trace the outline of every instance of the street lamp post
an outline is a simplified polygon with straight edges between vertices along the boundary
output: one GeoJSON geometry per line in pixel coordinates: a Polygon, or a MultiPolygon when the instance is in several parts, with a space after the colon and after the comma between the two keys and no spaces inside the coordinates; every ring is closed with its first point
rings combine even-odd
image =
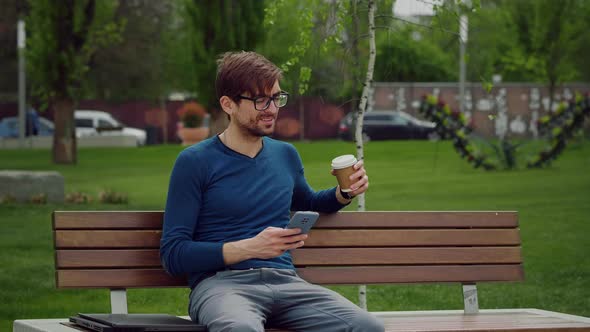
{"type": "Polygon", "coordinates": [[[460,33],[460,69],[459,92],[459,103],[460,111],[462,114],[465,110],[465,92],[466,70],[465,55],[466,49],[466,45],[468,37],[468,19],[467,15],[463,14],[460,17],[460,27],[459,25],[460,33]]]}
{"type": "Polygon", "coordinates": [[[26,117],[26,98],[25,63],[25,46],[26,42],[25,23],[22,19],[19,19],[17,25],[17,37],[18,59],[18,106],[19,114],[18,118],[19,130],[19,146],[24,149],[25,143],[26,117]]]}

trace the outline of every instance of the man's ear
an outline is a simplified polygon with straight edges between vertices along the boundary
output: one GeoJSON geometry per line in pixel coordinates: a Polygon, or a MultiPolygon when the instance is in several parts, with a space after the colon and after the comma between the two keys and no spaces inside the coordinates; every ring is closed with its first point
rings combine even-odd
{"type": "Polygon", "coordinates": [[[234,101],[230,98],[227,96],[222,96],[219,101],[220,105],[224,112],[228,114],[230,116],[234,111],[236,107],[236,105],[234,101]]]}

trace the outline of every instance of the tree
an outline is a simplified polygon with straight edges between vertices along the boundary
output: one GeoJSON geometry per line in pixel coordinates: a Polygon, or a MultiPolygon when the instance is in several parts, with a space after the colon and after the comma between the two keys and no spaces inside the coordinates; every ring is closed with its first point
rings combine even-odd
{"type": "Polygon", "coordinates": [[[451,57],[448,52],[444,52],[439,46],[427,39],[419,37],[420,33],[410,27],[406,27],[398,30],[395,34],[388,36],[381,35],[376,63],[375,74],[375,80],[385,82],[442,82],[455,81],[457,78],[457,73],[454,65],[457,61],[451,57]]]}
{"type": "Polygon", "coordinates": [[[189,29],[189,19],[187,13],[187,6],[193,6],[187,1],[173,2],[173,8],[166,27],[162,33],[161,44],[161,56],[163,68],[163,75],[160,79],[166,81],[165,88],[171,91],[181,91],[195,93],[198,89],[198,82],[195,78],[195,71],[194,54],[192,42],[192,29],[189,29]]]}
{"type": "MultiPolygon", "coordinates": [[[[164,77],[167,66],[164,65],[165,57],[163,48],[164,36],[170,23],[173,4],[165,1],[137,0],[135,1],[120,1],[114,12],[114,21],[125,23],[125,29],[122,33],[120,42],[111,44],[98,50],[90,59],[88,75],[85,81],[83,93],[84,97],[112,100],[126,100],[139,99],[155,101],[162,96],[168,85],[168,80],[164,77]]],[[[178,51],[174,46],[169,52],[178,51]]]]}
{"type": "Polygon", "coordinates": [[[267,37],[269,42],[264,52],[272,55],[273,60],[278,62],[287,83],[283,86],[290,91],[292,100],[298,101],[299,117],[299,139],[304,140],[305,127],[304,108],[303,101],[300,97],[309,90],[309,84],[312,74],[311,63],[315,62],[314,53],[311,46],[316,39],[326,37],[321,28],[325,25],[328,18],[326,9],[332,7],[328,2],[322,3],[312,0],[305,2],[294,2],[276,1],[269,4],[265,9],[265,26],[269,29],[267,37]],[[285,47],[276,48],[276,44],[271,41],[281,40],[285,47]],[[287,16],[284,20],[282,13],[289,13],[297,11],[298,15],[287,16]]]}
{"type": "Polygon", "coordinates": [[[217,101],[214,86],[214,82],[216,75],[216,60],[220,54],[230,51],[253,50],[260,41],[264,39],[264,31],[262,27],[264,16],[264,2],[256,0],[246,0],[242,1],[224,0],[206,1],[194,0],[187,3],[186,7],[187,23],[190,33],[190,44],[194,66],[194,78],[196,85],[198,101],[208,109],[212,116],[211,136],[217,134],[224,125],[220,124],[216,125],[223,118],[221,112],[217,108],[217,101]]]}
{"type": "Polygon", "coordinates": [[[55,130],[53,140],[53,163],[73,164],[77,162],[74,110],[80,87],[87,71],[89,61],[98,48],[116,40],[120,34],[121,26],[112,21],[112,14],[117,2],[88,0],[84,1],[65,0],[57,2],[46,0],[30,1],[31,11],[27,21],[31,33],[28,42],[28,56],[29,72],[33,88],[33,94],[54,110],[55,130]]]}
{"type": "MultiPolygon", "coordinates": [[[[365,80],[363,85],[363,89],[359,105],[355,131],[355,139],[357,150],[357,160],[364,160],[364,156],[363,137],[362,133],[364,113],[366,112],[368,104],[369,92],[371,86],[373,82],[373,75],[377,50],[376,49],[376,41],[375,32],[376,28],[375,23],[375,4],[374,0],[369,0],[367,5],[368,13],[368,34],[370,51],[365,80]]],[[[366,286],[362,284],[359,288],[359,300],[361,308],[367,310],[366,301],[366,286]]],[[[359,195],[358,200],[358,211],[365,211],[365,197],[364,193],[359,195]]]]}
{"type": "Polygon", "coordinates": [[[501,3],[508,11],[508,24],[513,27],[513,35],[517,40],[516,46],[501,59],[508,77],[520,76],[531,80],[547,82],[549,85],[550,105],[553,105],[553,97],[556,86],[562,82],[578,78],[579,76],[573,55],[588,27],[587,19],[583,17],[585,3],[581,0],[564,0],[559,2],[548,0],[541,1],[524,0],[520,1],[505,1],[501,3]]]}

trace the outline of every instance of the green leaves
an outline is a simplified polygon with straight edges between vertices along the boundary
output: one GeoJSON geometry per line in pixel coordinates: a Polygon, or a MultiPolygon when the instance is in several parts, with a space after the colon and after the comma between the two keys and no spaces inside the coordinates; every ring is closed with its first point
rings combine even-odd
{"type": "Polygon", "coordinates": [[[492,82],[491,81],[486,79],[484,76],[480,76],[481,84],[482,84],[482,88],[489,94],[494,86],[492,82]]]}
{"type": "MultiPolygon", "coordinates": [[[[297,92],[301,95],[305,93],[308,89],[312,71],[312,67],[304,63],[312,44],[313,39],[314,17],[314,8],[318,5],[314,2],[304,5],[297,2],[286,3],[283,1],[274,1],[265,8],[265,14],[264,21],[265,27],[279,28],[275,23],[282,19],[276,15],[283,16],[287,12],[297,11],[296,16],[290,18],[292,21],[286,33],[296,36],[295,40],[288,44],[288,59],[279,65],[282,71],[288,75],[292,80],[296,80],[297,92]],[[296,8],[291,7],[296,5],[296,8]]],[[[279,38],[288,40],[289,36],[281,36],[276,37],[272,36],[269,38],[279,38]]]]}
{"type": "Polygon", "coordinates": [[[283,6],[284,0],[276,0],[274,1],[268,2],[267,6],[264,9],[264,19],[263,24],[265,28],[271,27],[275,25],[275,21],[278,19],[277,14],[278,10],[283,6]]]}
{"type": "Polygon", "coordinates": [[[44,0],[30,1],[31,11],[27,19],[30,34],[28,42],[28,70],[32,84],[32,93],[44,104],[55,97],[77,98],[80,92],[79,88],[83,82],[88,71],[88,63],[99,48],[121,40],[121,35],[124,28],[124,22],[120,23],[113,20],[113,13],[116,8],[116,1],[97,1],[93,12],[85,12],[88,1],[78,1],[74,3],[75,7],[71,10],[67,7],[67,3],[44,0]],[[75,24],[68,25],[59,20],[71,20],[75,24]]]}
{"type": "Polygon", "coordinates": [[[194,0],[186,1],[186,19],[185,26],[189,33],[186,37],[189,45],[179,45],[179,47],[188,47],[191,58],[192,74],[200,103],[204,105],[209,109],[216,108],[217,104],[216,94],[213,82],[216,76],[216,57],[225,52],[244,50],[251,51],[265,38],[266,32],[264,28],[265,13],[276,13],[283,1],[274,1],[265,9],[265,2],[257,0],[244,0],[240,1],[218,0],[206,1],[194,0]]]}
{"type": "Polygon", "coordinates": [[[300,69],[300,74],[299,78],[300,82],[299,87],[299,94],[302,95],[307,91],[308,87],[308,82],[310,81],[312,70],[311,68],[306,66],[302,66],[300,69]]]}

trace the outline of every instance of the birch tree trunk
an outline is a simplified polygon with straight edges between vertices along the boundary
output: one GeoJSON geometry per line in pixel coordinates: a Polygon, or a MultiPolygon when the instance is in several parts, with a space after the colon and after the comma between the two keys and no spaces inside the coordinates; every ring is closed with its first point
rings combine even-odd
{"type": "MultiPolygon", "coordinates": [[[[357,116],[355,135],[355,139],[357,150],[357,160],[364,160],[363,135],[363,118],[368,104],[369,90],[372,84],[376,53],[375,30],[375,24],[374,19],[375,15],[376,5],[374,0],[368,0],[369,41],[370,49],[367,71],[357,116]]],[[[366,294],[366,285],[361,285],[359,288],[359,306],[367,311],[366,294]]],[[[357,211],[365,211],[365,195],[362,194],[357,197],[358,201],[357,211]]]]}

